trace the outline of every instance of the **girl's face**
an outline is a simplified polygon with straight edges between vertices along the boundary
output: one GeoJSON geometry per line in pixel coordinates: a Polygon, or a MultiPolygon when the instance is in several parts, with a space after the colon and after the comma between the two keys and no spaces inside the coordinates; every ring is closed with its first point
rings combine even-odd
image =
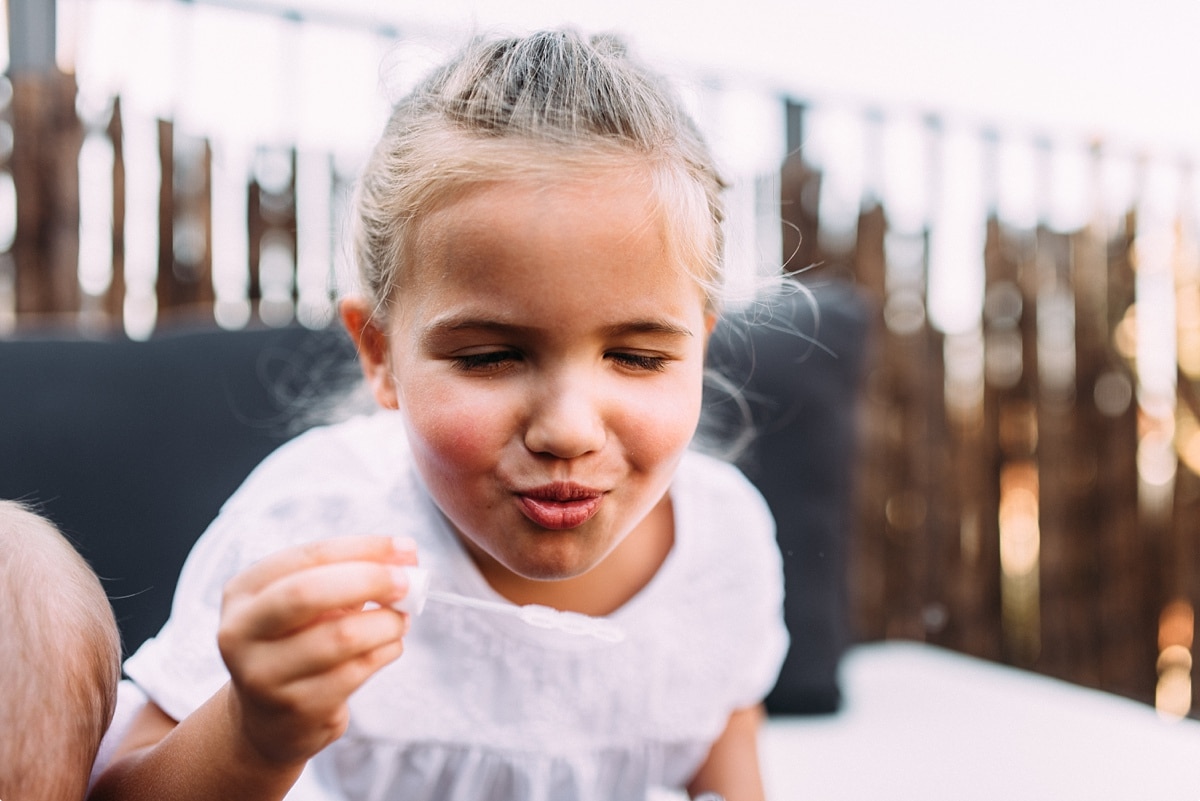
{"type": "Polygon", "coordinates": [[[376,372],[366,367],[381,405],[400,408],[418,467],[436,501],[484,571],[503,571],[508,579],[559,580],[579,576],[601,563],[631,533],[658,520],[677,463],[692,438],[699,417],[705,344],[713,322],[697,283],[667,257],[664,219],[654,208],[648,180],[611,181],[593,176],[551,186],[510,182],[476,188],[426,217],[417,228],[406,262],[412,266],[401,287],[376,372]]]}

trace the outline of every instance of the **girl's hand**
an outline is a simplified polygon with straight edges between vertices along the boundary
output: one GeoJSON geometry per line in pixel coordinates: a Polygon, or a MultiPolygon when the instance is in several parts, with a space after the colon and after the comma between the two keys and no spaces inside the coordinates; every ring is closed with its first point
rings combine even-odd
{"type": "Polygon", "coordinates": [[[381,667],[401,656],[409,617],[388,607],[407,593],[407,579],[401,566],[416,564],[415,546],[385,537],[344,537],[307,544],[275,553],[235,576],[225,587],[218,636],[219,649],[231,675],[230,713],[237,729],[261,758],[278,765],[303,763],[343,734],[349,721],[348,697],[381,667]]]}

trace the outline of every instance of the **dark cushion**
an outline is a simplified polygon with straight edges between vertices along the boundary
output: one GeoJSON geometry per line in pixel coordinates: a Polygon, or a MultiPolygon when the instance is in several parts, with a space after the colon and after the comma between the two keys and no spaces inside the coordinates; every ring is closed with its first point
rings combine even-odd
{"type": "Polygon", "coordinates": [[[29,502],[65,531],[101,577],[112,602],[127,654],[165,623],[182,561],[221,505],[257,463],[295,432],[295,420],[315,376],[341,365],[354,369],[352,347],[341,333],[299,330],[209,331],[162,335],[143,343],[126,340],[24,339],[0,343],[0,497],[29,502]]]}
{"type": "Polygon", "coordinates": [[[857,445],[856,400],[860,393],[866,360],[869,308],[857,289],[842,282],[813,285],[810,293],[795,292],[727,317],[714,333],[709,360],[741,394],[744,411],[721,389],[707,393],[706,406],[719,429],[737,431],[740,418],[747,413],[752,424],[751,439],[735,460],[763,494],[774,514],[785,573],[785,615],[792,641],[778,683],[766,701],[769,712],[777,714],[831,713],[840,707],[839,664],[850,637],[847,581],[847,538],[852,528],[853,467],[857,445]]]}

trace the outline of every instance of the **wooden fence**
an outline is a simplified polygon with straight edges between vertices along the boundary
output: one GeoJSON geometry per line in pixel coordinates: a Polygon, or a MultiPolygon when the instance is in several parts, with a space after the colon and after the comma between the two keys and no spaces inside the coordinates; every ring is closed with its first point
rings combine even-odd
{"type": "MultiPolygon", "coordinates": [[[[245,209],[242,277],[232,299],[220,297],[221,280],[214,273],[214,207],[223,202],[214,196],[214,155],[210,142],[178,132],[171,121],[156,120],[149,143],[141,136],[136,143],[156,151],[131,154],[119,97],[101,119],[85,126],[76,113],[75,85],[70,75],[21,75],[12,80],[11,100],[1,115],[13,134],[11,153],[0,162],[0,182],[10,175],[15,197],[12,243],[0,256],[0,333],[33,327],[58,326],[89,332],[124,332],[141,338],[163,324],[280,325],[299,319],[312,326],[324,325],[331,316],[332,274],[323,276],[315,298],[308,296],[297,274],[297,156],[294,150],[263,146],[252,157],[256,164],[236,201],[245,209]],[[112,188],[99,212],[105,231],[81,223],[81,191],[90,189],[80,171],[82,150],[95,140],[107,148],[104,176],[91,175],[112,188]],[[142,202],[134,225],[128,160],[133,155],[153,163],[156,198],[148,211],[142,202]],[[101,276],[85,276],[98,251],[102,252],[101,276]],[[229,303],[245,309],[228,311],[229,303]]],[[[347,192],[327,157],[326,191],[347,192]]],[[[332,251],[319,255],[331,264],[332,251]]]]}
{"type": "MultiPolygon", "coordinates": [[[[851,588],[855,628],[863,639],[910,637],[1153,703],[1167,716],[1197,713],[1191,678],[1195,604],[1200,585],[1195,543],[1200,535],[1196,330],[1200,319],[1200,260],[1187,216],[1171,217],[1167,230],[1141,231],[1135,207],[1112,225],[1098,218],[1078,231],[1012,228],[992,213],[987,221],[983,312],[975,329],[947,336],[934,329],[924,308],[929,264],[928,233],[915,243],[926,268],[912,281],[889,280],[887,215],[881,205],[864,205],[853,247],[837,252],[822,251],[819,208],[813,207],[822,176],[807,165],[799,149],[783,167],[784,250],[800,264],[823,263],[847,272],[874,297],[878,309],[874,357],[864,401],[857,527],[852,548],[851,588]],[[1149,384],[1137,340],[1137,314],[1178,319],[1168,394],[1149,384]],[[1171,287],[1164,297],[1137,297],[1138,270],[1171,287]]],[[[1106,155],[1097,147],[1092,155],[1096,167],[1106,155]]]]}
{"type": "MultiPolygon", "coordinates": [[[[1200,589],[1196,542],[1200,529],[1200,432],[1197,383],[1200,378],[1200,260],[1187,222],[1143,232],[1134,207],[1114,225],[1100,220],[1074,231],[1011,227],[993,213],[987,221],[985,299],[977,326],[949,335],[932,326],[926,307],[929,230],[908,243],[919,263],[896,277],[885,208],[865,203],[851,247],[830,247],[821,234],[820,171],[812,167],[796,135],[779,177],[785,252],[793,264],[824,263],[825,275],[843,275],[860,284],[876,305],[875,351],[863,403],[856,525],[850,545],[853,622],[859,639],[914,638],[1155,703],[1167,714],[1196,714],[1191,677],[1195,606],[1200,589]],[[1168,391],[1147,378],[1146,353],[1136,340],[1136,315],[1176,315],[1177,333],[1168,391]],[[1156,270],[1172,309],[1156,307],[1135,288],[1157,285],[1143,274],[1156,270]]],[[[46,324],[87,330],[128,331],[134,291],[127,280],[130,224],[126,217],[126,141],[119,101],[87,131],[75,113],[74,84],[66,75],[15,80],[2,119],[15,132],[0,168],[11,177],[16,199],[11,243],[0,252],[0,333],[46,324]],[[81,290],[80,254],[79,155],[85,137],[101,131],[111,147],[111,266],[106,280],[81,290]]],[[[213,324],[221,317],[213,277],[213,153],[208,142],[181,139],[169,121],[156,126],[159,184],[152,306],[159,324],[178,319],[213,324]]],[[[301,299],[297,274],[297,156],[275,153],[271,180],[251,179],[245,187],[247,258],[243,314],[234,324],[287,322],[301,299]]],[[[791,121],[799,128],[804,109],[792,105],[791,121]]]]}

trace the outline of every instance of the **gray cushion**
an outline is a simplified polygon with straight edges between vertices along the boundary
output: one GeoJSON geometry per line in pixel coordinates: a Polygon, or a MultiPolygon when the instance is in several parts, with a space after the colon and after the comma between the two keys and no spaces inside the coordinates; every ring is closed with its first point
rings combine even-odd
{"type": "MultiPolygon", "coordinates": [[[[851,637],[848,615],[847,538],[852,528],[853,465],[857,444],[856,400],[861,389],[866,361],[869,309],[859,291],[849,284],[833,282],[813,286],[810,293],[788,293],[770,304],[729,316],[715,331],[709,360],[741,390],[753,427],[753,436],[736,461],[763,494],[776,518],[778,540],[784,560],[787,623],[792,641],[780,678],[766,702],[771,713],[807,714],[836,712],[840,704],[838,665],[851,637]]],[[[725,392],[712,391],[706,404],[725,429],[736,426],[741,414],[725,392]]]]}
{"type": "Polygon", "coordinates": [[[344,336],[298,330],[208,331],[162,335],[144,343],[125,340],[27,339],[0,343],[0,497],[28,501],[65,531],[100,575],[113,604],[127,654],[165,623],[180,567],[192,544],[252,468],[293,433],[294,396],[306,390],[313,373],[354,356],[344,336]]]}

